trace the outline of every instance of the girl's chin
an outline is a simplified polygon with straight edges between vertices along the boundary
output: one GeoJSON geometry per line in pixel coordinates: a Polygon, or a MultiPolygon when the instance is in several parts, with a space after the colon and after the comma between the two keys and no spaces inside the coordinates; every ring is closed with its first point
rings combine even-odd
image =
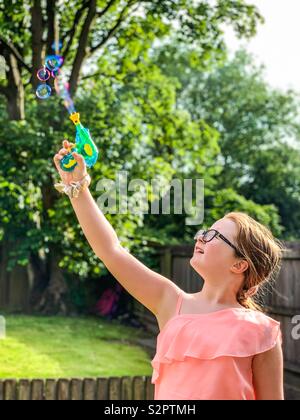
{"type": "Polygon", "coordinates": [[[196,254],[192,256],[190,260],[190,263],[192,266],[197,265],[203,260],[201,260],[202,254],[196,254]]]}

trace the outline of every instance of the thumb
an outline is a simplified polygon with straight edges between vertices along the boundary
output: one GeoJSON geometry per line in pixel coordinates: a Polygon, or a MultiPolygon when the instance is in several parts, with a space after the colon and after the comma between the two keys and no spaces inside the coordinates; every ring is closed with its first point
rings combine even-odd
{"type": "Polygon", "coordinates": [[[84,169],[86,164],[85,163],[83,156],[81,154],[74,152],[72,154],[78,164],[78,166],[80,169],[84,169]]]}

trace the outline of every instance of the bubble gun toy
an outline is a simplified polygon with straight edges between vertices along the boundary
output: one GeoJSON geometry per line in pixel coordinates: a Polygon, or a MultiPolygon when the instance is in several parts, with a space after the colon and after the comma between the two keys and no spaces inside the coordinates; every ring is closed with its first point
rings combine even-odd
{"type": "Polygon", "coordinates": [[[70,116],[71,121],[73,122],[76,128],[76,137],[75,139],[76,143],[70,143],[69,152],[68,154],[64,156],[60,163],[62,170],[68,172],[72,172],[76,166],[77,163],[72,154],[72,152],[76,152],[82,155],[85,161],[88,168],[92,167],[96,162],[98,158],[98,150],[96,146],[91,137],[89,130],[82,125],[80,121],[80,114],[77,112],[73,112],[70,116]]]}

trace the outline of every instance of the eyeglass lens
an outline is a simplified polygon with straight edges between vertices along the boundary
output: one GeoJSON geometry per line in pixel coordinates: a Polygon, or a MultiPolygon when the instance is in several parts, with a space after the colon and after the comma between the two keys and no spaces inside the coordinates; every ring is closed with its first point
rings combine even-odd
{"type": "Polygon", "coordinates": [[[207,231],[201,230],[196,234],[195,239],[199,239],[200,238],[207,242],[211,240],[212,240],[215,235],[215,231],[207,231]]]}

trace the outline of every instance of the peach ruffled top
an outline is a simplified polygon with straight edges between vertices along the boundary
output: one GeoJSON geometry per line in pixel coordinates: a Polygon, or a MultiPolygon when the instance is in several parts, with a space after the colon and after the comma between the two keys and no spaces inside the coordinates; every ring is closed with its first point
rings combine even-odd
{"type": "Polygon", "coordinates": [[[183,295],[180,292],[177,304],[176,313],[165,325],[158,335],[156,354],[151,362],[153,369],[152,382],[155,386],[155,400],[250,400],[255,400],[255,392],[252,382],[252,360],[255,355],[266,351],[274,347],[279,336],[282,342],[279,322],[258,311],[242,308],[228,308],[214,312],[199,314],[179,314],[183,295]]]}

